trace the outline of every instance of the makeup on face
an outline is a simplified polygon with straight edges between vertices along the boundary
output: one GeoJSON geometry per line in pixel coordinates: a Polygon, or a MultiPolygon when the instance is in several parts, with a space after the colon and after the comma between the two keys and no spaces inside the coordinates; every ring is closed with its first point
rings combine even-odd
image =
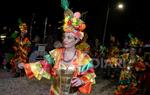
{"type": "Polygon", "coordinates": [[[75,36],[71,33],[64,33],[63,38],[63,43],[64,47],[71,47],[75,46],[76,42],[75,36]]]}

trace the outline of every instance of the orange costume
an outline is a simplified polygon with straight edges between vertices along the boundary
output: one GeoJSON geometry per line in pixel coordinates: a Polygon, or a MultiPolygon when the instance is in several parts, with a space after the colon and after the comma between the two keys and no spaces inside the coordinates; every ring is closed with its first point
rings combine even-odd
{"type": "MultiPolygon", "coordinates": [[[[76,49],[72,59],[67,61],[65,59],[64,61],[65,51],[67,49],[63,48],[60,48],[50,51],[48,55],[45,55],[44,60],[24,65],[25,71],[28,77],[30,78],[35,77],[40,80],[42,77],[52,80],[51,88],[50,91],[50,95],[78,95],[79,93],[88,94],[91,92],[92,86],[94,83],[95,85],[95,79],[96,75],[95,75],[93,66],[92,61],[92,60],[89,56],[89,55],[80,50],[76,49]],[[72,83],[71,83],[74,79],[75,78],[79,78],[83,83],[82,85],[75,87],[74,88],[72,83]]],[[[67,32],[73,33],[76,38],[82,39],[84,35],[83,30],[85,29],[85,25],[83,21],[80,19],[79,19],[81,14],[78,12],[73,13],[72,11],[68,9],[68,6],[65,7],[65,18],[63,28],[64,31],[67,32]]],[[[68,4],[67,0],[62,0],[62,2],[64,5],[68,5],[68,4]]]]}
{"type": "Polygon", "coordinates": [[[119,84],[115,92],[115,95],[136,95],[136,93],[138,89],[138,83],[139,79],[138,81],[136,74],[138,71],[143,71],[145,70],[145,66],[142,59],[137,55],[135,55],[133,59],[130,57],[129,53],[125,53],[127,54],[123,54],[122,57],[123,61],[126,62],[126,63],[124,67],[121,72],[119,82],[119,84]]]}
{"type": "Polygon", "coordinates": [[[95,82],[95,75],[92,60],[87,54],[79,50],[76,51],[76,54],[74,58],[71,62],[71,64],[66,65],[65,61],[63,59],[64,48],[58,48],[60,49],[55,49],[49,52],[49,54],[44,57],[44,60],[28,64],[25,64],[25,69],[26,73],[29,78],[35,77],[40,80],[43,77],[47,79],[51,79],[52,81],[51,89],[50,91],[50,95],[77,95],[77,93],[82,92],[80,93],[88,94],[91,92],[92,86],[95,82]],[[83,81],[86,83],[80,87],[75,88],[71,86],[71,79],[74,77],[78,77],[83,81]]]}
{"type": "MultiPolygon", "coordinates": [[[[15,39],[15,43],[13,47],[14,51],[15,51],[15,55],[14,56],[11,60],[10,64],[12,65],[12,68],[15,73],[20,71],[17,70],[19,70],[17,66],[17,64],[21,63],[25,63],[28,62],[28,52],[30,51],[30,47],[31,43],[28,37],[22,37],[20,36],[15,39]]],[[[23,23],[19,26],[20,28],[22,34],[23,32],[23,35],[25,35],[27,31],[27,27],[25,23],[23,23]]]]}

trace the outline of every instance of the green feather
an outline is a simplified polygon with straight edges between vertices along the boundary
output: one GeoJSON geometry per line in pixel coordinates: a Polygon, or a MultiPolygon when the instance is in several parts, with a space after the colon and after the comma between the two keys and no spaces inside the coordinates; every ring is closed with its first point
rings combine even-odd
{"type": "Polygon", "coordinates": [[[132,38],[133,35],[130,33],[128,33],[128,37],[131,38],[132,38]]]}
{"type": "Polygon", "coordinates": [[[19,18],[18,21],[19,24],[23,23],[22,22],[21,18],[19,18]]]}
{"type": "Polygon", "coordinates": [[[14,39],[16,39],[18,35],[18,32],[16,30],[10,37],[14,39]]]}
{"type": "Polygon", "coordinates": [[[61,7],[65,10],[67,10],[69,8],[69,4],[68,0],[61,0],[61,7]]]}

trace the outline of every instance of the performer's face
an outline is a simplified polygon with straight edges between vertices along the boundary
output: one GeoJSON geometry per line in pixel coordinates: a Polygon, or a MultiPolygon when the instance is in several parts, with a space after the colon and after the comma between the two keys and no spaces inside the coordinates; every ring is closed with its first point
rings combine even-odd
{"type": "Polygon", "coordinates": [[[27,27],[26,23],[22,23],[19,27],[22,33],[23,32],[27,32],[27,27]]]}
{"type": "Polygon", "coordinates": [[[63,36],[63,45],[66,49],[67,48],[75,47],[75,45],[78,41],[77,42],[77,37],[76,39],[73,33],[64,33],[63,36]]]}
{"type": "Polygon", "coordinates": [[[135,55],[136,50],[134,48],[130,48],[130,53],[131,55],[135,55]]]}
{"type": "Polygon", "coordinates": [[[21,32],[20,36],[23,37],[25,37],[26,33],[22,32],[21,32]]]}

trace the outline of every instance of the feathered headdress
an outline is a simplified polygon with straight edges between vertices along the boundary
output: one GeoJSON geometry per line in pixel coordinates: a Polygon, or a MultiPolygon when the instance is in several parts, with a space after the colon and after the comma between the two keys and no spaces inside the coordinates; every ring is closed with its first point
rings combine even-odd
{"type": "Polygon", "coordinates": [[[81,39],[84,37],[84,32],[83,32],[86,27],[85,23],[79,18],[81,18],[81,14],[82,13],[78,12],[73,13],[72,10],[69,9],[69,4],[68,0],[61,0],[61,5],[64,10],[64,23],[63,28],[64,32],[70,32],[74,34],[75,36],[81,39]]]}
{"type": "Polygon", "coordinates": [[[129,41],[129,46],[134,47],[136,47],[143,46],[143,42],[138,39],[138,38],[134,36],[130,33],[129,32],[128,36],[130,40],[129,41]]]}

